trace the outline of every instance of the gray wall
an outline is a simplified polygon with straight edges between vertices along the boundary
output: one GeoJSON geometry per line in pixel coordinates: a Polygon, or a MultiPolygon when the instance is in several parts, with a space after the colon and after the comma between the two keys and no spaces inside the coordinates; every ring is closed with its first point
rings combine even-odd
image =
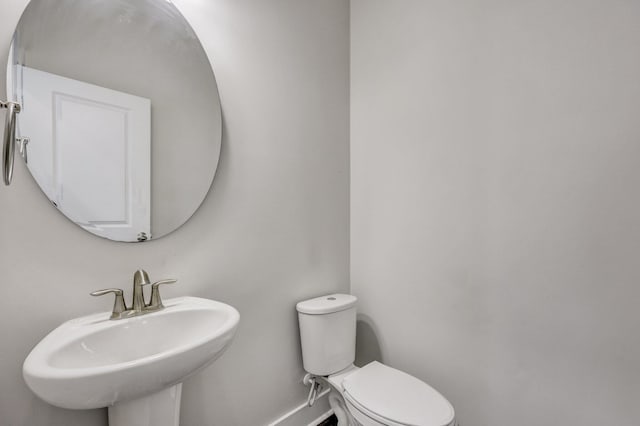
{"type": "MultiPolygon", "coordinates": [[[[177,277],[180,284],[164,290],[166,297],[192,295],[222,300],[238,308],[242,316],[236,340],[222,358],[184,385],[182,426],[245,426],[266,424],[306,399],[306,389],[299,383],[303,375],[294,302],[333,291],[348,291],[348,178],[348,51],[348,4],[340,0],[240,0],[191,1],[175,0],[197,31],[215,69],[223,107],[225,133],[219,169],[210,194],[192,220],[172,235],[147,244],[133,245],[105,241],[79,229],[51,207],[22,164],[17,165],[13,186],[0,190],[0,269],[3,273],[0,318],[0,423],[4,426],[97,426],[106,424],[106,410],[66,411],[49,406],[28,391],[21,377],[21,364],[33,345],[63,320],[110,308],[110,300],[90,298],[90,290],[115,286],[125,287],[129,298],[132,273],[141,266],[154,278],[177,277]]],[[[6,58],[11,35],[26,0],[4,2],[0,16],[0,58],[6,58]]],[[[4,67],[0,67],[0,81],[4,80],[4,67]]]]}
{"type": "Polygon", "coordinates": [[[430,382],[453,402],[464,426],[508,426],[640,424],[640,342],[638,335],[640,292],[640,24],[640,2],[616,0],[464,1],[352,0],[352,8],[352,232],[352,292],[360,297],[368,350],[378,352],[384,361],[430,382]]]}

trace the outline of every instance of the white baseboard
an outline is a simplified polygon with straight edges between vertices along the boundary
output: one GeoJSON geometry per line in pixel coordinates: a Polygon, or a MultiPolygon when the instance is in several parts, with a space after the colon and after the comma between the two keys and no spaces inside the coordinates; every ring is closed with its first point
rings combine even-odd
{"type": "Polygon", "coordinates": [[[306,402],[295,408],[274,421],[269,423],[268,426],[299,426],[301,425],[316,426],[321,422],[327,418],[333,413],[329,405],[327,396],[330,390],[331,389],[324,389],[318,396],[313,406],[309,407],[306,402]]]}

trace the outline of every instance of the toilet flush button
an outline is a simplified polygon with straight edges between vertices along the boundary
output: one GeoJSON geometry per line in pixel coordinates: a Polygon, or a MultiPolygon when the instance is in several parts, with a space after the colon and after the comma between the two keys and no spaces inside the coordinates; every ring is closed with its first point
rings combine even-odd
{"type": "Polygon", "coordinates": [[[327,300],[332,301],[338,300],[334,297],[328,297],[327,300]]]}

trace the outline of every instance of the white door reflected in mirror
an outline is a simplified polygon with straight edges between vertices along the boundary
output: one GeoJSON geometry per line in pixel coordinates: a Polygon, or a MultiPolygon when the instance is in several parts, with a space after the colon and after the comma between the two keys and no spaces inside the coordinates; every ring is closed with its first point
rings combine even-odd
{"type": "Polygon", "coordinates": [[[133,241],[151,237],[150,198],[150,157],[151,101],[147,99],[22,66],[16,71],[23,81],[22,104],[28,106],[21,118],[21,124],[30,129],[27,162],[29,170],[54,205],[69,218],[88,231],[111,240],[133,241]]]}
{"type": "Polygon", "coordinates": [[[209,193],[217,169],[222,141],[222,117],[217,85],[209,59],[194,31],[174,3],[162,0],[79,1],[75,0],[30,0],[14,32],[7,65],[7,95],[9,101],[22,105],[16,135],[20,142],[18,148],[36,182],[61,213],[88,232],[112,240],[130,242],[155,240],[173,232],[189,220],[209,193]]]}

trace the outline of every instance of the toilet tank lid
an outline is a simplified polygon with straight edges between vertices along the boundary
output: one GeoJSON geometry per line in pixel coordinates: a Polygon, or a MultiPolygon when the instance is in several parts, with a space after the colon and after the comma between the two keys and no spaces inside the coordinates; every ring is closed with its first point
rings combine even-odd
{"type": "Polygon", "coordinates": [[[353,295],[341,294],[331,294],[299,302],[296,306],[297,312],[312,315],[319,315],[333,313],[349,309],[355,306],[357,302],[357,298],[353,295]]]}

